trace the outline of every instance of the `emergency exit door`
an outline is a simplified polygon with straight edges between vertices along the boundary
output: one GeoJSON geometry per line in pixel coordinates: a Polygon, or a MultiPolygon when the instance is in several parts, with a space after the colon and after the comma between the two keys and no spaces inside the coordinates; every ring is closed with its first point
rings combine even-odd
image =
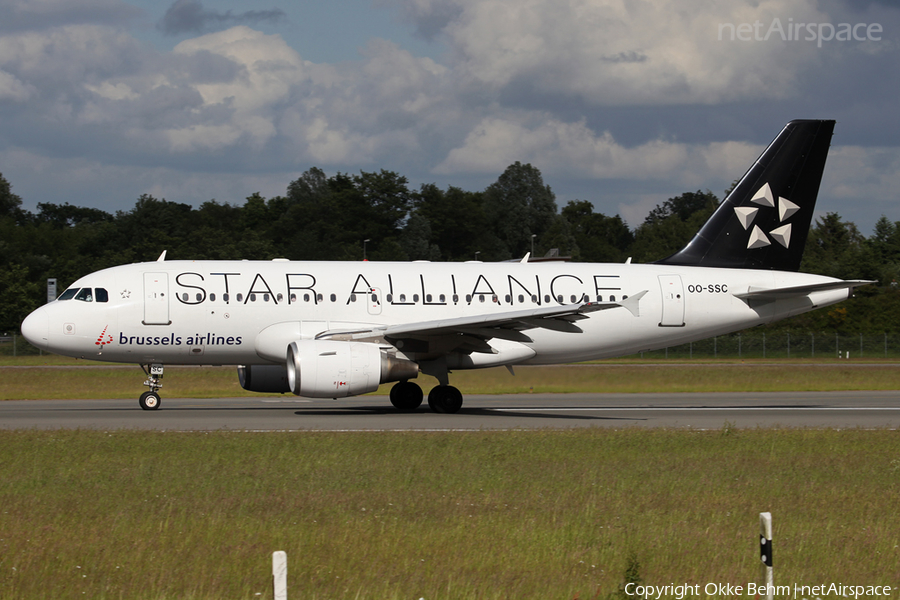
{"type": "Polygon", "coordinates": [[[143,324],[148,325],[170,325],[171,321],[169,317],[168,278],[167,273],[152,273],[148,272],[144,274],[144,317],[143,324]]]}
{"type": "Polygon", "coordinates": [[[661,320],[658,326],[665,327],[681,327],[685,325],[684,320],[684,293],[682,280],[679,275],[661,275],[658,277],[662,294],[662,309],[661,320]]]}

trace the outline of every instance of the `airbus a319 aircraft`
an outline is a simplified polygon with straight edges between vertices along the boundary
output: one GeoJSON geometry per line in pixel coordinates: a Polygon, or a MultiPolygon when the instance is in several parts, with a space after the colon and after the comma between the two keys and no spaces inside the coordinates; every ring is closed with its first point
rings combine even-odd
{"type": "Polygon", "coordinates": [[[590,264],[528,261],[495,263],[227,261],[166,261],[164,252],[158,261],[113,267],[82,277],[52,302],[32,312],[22,324],[22,333],[32,345],[53,353],[87,359],[140,364],[148,376],[139,403],[144,410],[159,409],[164,365],[236,365],[241,386],[249,391],[329,398],[365,394],[394,381],[389,400],[401,411],[413,411],[423,403],[423,390],[413,381],[420,372],[434,376],[440,383],[428,392],[429,407],[437,413],[457,413],[464,401],[460,391],[448,383],[453,370],[516,365],[535,365],[600,359],[682,344],[789,317],[844,300],[865,281],[846,281],[798,272],[834,127],[831,120],[801,120],[788,123],[690,242],[680,251],[653,264],[590,264]]]}

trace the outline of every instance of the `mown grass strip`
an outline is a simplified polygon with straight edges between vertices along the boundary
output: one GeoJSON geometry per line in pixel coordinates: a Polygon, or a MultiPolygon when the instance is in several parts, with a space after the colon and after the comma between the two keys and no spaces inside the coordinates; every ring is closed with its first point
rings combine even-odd
{"type": "Polygon", "coordinates": [[[423,433],[198,434],[5,431],[0,440],[0,598],[269,598],[271,551],[288,551],[291,598],[613,598],[630,566],[647,584],[724,582],[743,585],[758,578],[758,512],[773,512],[779,584],[836,581],[897,586],[900,556],[900,436],[890,431],[742,430],[726,428],[719,432],[652,430],[608,430],[423,433]]]}
{"type": "MultiPolygon", "coordinates": [[[[687,392],[885,390],[900,389],[900,370],[894,364],[876,365],[833,360],[819,363],[740,363],[652,365],[630,363],[571,365],[539,367],[516,367],[514,378],[503,368],[454,372],[450,381],[466,394],[634,392],[687,392]]],[[[57,365],[33,366],[26,368],[0,368],[0,400],[88,398],[134,398],[142,391],[143,374],[138,367],[94,366],[81,362],[80,366],[69,368],[57,365]]],[[[162,396],[192,398],[258,396],[241,388],[234,367],[166,367],[162,396]]],[[[423,375],[416,381],[427,391],[438,382],[433,378],[423,375]]],[[[393,384],[386,384],[377,393],[386,395],[393,384]]]]}

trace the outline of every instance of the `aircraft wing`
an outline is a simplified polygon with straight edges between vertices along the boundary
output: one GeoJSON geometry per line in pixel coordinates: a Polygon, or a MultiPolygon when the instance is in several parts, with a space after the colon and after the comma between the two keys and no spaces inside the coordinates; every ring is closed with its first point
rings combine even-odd
{"type": "Polygon", "coordinates": [[[877,283],[876,281],[862,280],[849,280],[845,281],[837,281],[799,286],[779,288],[758,288],[751,286],[747,292],[734,294],[735,297],[742,299],[776,300],[797,297],[802,297],[814,292],[834,290],[837,289],[848,289],[848,291],[861,286],[877,283]]]}
{"type": "Polygon", "coordinates": [[[317,338],[322,339],[341,337],[356,339],[367,339],[379,337],[391,342],[402,340],[430,339],[448,336],[457,337],[474,337],[482,340],[497,338],[521,342],[532,342],[531,338],[522,332],[530,329],[541,328],[564,332],[581,333],[582,329],[574,323],[586,318],[588,313],[624,307],[638,317],[638,302],[648,292],[645,290],[619,302],[586,302],[564,305],[453,318],[447,319],[390,325],[363,330],[322,332],[317,338]]]}

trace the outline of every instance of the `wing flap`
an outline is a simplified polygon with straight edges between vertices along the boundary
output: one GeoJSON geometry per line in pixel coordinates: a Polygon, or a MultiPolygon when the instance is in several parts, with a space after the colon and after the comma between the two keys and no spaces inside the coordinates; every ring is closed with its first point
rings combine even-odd
{"type": "Polygon", "coordinates": [[[531,338],[521,331],[539,328],[570,333],[581,333],[582,329],[574,323],[586,318],[589,313],[617,308],[625,308],[635,316],[639,316],[638,302],[648,292],[645,290],[619,302],[587,302],[498,313],[492,313],[446,319],[372,327],[368,329],[332,330],[318,334],[317,339],[331,339],[345,337],[355,339],[381,339],[389,342],[407,339],[431,339],[455,336],[484,339],[496,338],[518,342],[532,342],[531,338]]]}

